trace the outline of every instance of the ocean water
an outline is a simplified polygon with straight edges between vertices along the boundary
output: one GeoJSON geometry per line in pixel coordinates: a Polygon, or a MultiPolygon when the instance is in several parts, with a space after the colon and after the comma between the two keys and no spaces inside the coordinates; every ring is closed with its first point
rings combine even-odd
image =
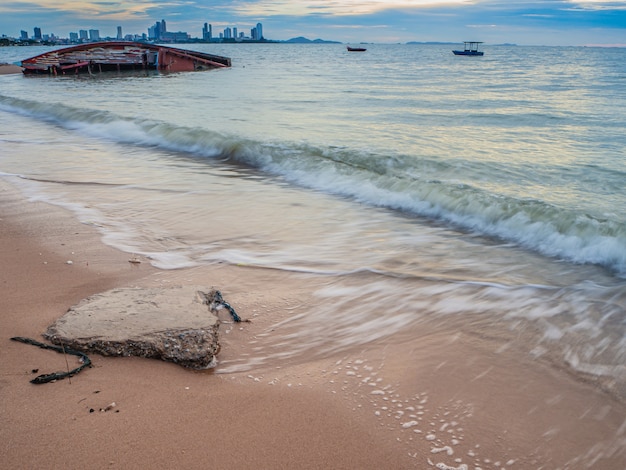
{"type": "MultiPolygon", "coordinates": [[[[369,45],[366,53],[348,53],[342,45],[183,45],[233,58],[231,69],[177,74],[131,73],[59,77],[0,76],[0,176],[31,198],[69,207],[82,222],[98,227],[106,244],[150,258],[156,267],[166,270],[228,263],[309,274],[325,282],[315,293],[320,308],[277,324],[289,323],[290,333],[281,338],[281,353],[274,353],[271,345],[258,346],[255,362],[244,359],[223,365],[222,372],[245,370],[286,355],[303,357],[409,334],[425,321],[447,322],[465,331],[489,332],[504,344],[516,343],[522,354],[547,360],[576,374],[597,379],[623,399],[626,393],[626,48],[487,46],[485,57],[457,57],[444,45],[369,45]]],[[[0,62],[17,62],[47,48],[0,48],[0,62]]]]}

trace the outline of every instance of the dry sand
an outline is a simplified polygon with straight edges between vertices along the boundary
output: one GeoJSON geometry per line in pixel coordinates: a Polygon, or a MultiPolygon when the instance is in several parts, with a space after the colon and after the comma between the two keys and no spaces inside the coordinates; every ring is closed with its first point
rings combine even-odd
{"type": "MultiPolygon", "coordinates": [[[[139,265],[128,263],[130,256],[102,245],[92,227],[82,225],[61,209],[37,202],[25,202],[15,189],[0,180],[0,297],[0,452],[3,468],[55,468],[84,469],[116,468],[263,469],[371,469],[434,468],[441,461],[452,467],[473,469],[588,468],[612,470],[626,468],[626,407],[593,387],[536,362],[525,362],[512,351],[493,354],[482,339],[440,330],[426,331],[418,348],[412,338],[397,338],[394,344],[380,343],[332,357],[234,374],[196,373],[173,364],[148,359],[91,357],[95,366],[68,380],[42,385],[29,384],[36,368],[41,373],[67,369],[63,355],[8,340],[14,335],[40,339],[43,330],[73,305],[89,295],[120,286],[152,286],[188,283],[217,286],[243,317],[261,299],[267,311],[278,311],[288,299],[314,304],[311,292],[316,282],[286,273],[260,274],[252,269],[232,267],[162,272],[144,262],[139,265]],[[114,402],[112,410],[99,411],[114,402]],[[372,387],[366,378],[379,381],[372,387]]],[[[248,343],[253,336],[271,325],[261,317],[225,336],[221,356],[224,360],[249,351],[248,343]]]]}

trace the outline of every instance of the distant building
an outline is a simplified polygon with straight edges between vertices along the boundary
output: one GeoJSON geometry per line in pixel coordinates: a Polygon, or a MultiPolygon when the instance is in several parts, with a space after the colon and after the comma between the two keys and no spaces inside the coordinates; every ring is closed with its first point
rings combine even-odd
{"type": "Polygon", "coordinates": [[[257,23],[256,27],[251,30],[251,38],[254,40],[260,40],[264,39],[263,36],[263,30],[262,25],[261,23],[257,23]]]}
{"type": "Polygon", "coordinates": [[[33,38],[36,40],[40,40],[42,39],[41,28],[37,27],[35,27],[34,30],[34,34],[33,38]]]}
{"type": "Polygon", "coordinates": [[[187,32],[163,32],[161,36],[160,40],[166,42],[183,42],[188,41],[190,37],[187,32]]]}
{"type": "Polygon", "coordinates": [[[210,24],[204,23],[204,25],[202,31],[202,39],[206,41],[210,41],[212,38],[212,25],[210,24]]]}
{"type": "Polygon", "coordinates": [[[28,39],[28,35],[27,31],[21,30],[20,35],[20,39],[22,40],[26,40],[28,39]]]}
{"type": "Polygon", "coordinates": [[[163,39],[163,35],[167,32],[165,19],[160,21],[156,23],[148,29],[148,38],[152,40],[159,40],[163,39]]]}
{"type": "Polygon", "coordinates": [[[231,39],[232,37],[232,31],[230,27],[228,27],[224,29],[223,36],[224,39],[231,39]]]}
{"type": "Polygon", "coordinates": [[[99,30],[94,29],[90,29],[89,32],[89,40],[92,41],[99,41],[100,39],[100,35],[99,30]]]}
{"type": "Polygon", "coordinates": [[[122,30],[122,26],[117,26],[117,40],[122,40],[123,38],[122,30]]]}
{"type": "Polygon", "coordinates": [[[79,39],[82,41],[87,41],[88,39],[88,31],[86,30],[79,30],[79,39]]]}
{"type": "Polygon", "coordinates": [[[78,33],[74,32],[70,32],[69,34],[69,38],[71,42],[78,42],[79,38],[78,33]]]}

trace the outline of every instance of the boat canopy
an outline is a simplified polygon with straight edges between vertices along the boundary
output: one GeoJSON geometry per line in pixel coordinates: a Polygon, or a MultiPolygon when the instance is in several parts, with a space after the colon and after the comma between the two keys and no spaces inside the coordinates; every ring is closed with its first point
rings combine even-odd
{"type": "Polygon", "coordinates": [[[484,43],[481,41],[464,41],[464,50],[467,51],[477,51],[478,49],[478,45],[484,43]]]}

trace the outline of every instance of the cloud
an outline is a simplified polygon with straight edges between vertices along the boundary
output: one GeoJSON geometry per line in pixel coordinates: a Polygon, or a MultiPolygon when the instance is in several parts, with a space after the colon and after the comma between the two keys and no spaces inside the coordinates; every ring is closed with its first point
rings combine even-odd
{"type": "Polygon", "coordinates": [[[43,0],[36,2],[29,2],[17,1],[0,4],[0,13],[5,14],[23,14],[26,18],[43,14],[48,14],[55,17],[67,16],[69,18],[82,18],[88,20],[94,20],[119,19],[130,18],[139,15],[145,15],[147,11],[155,7],[159,3],[139,0],[115,2],[103,2],[79,0],[43,0]]]}
{"type": "Polygon", "coordinates": [[[282,16],[288,16],[299,17],[312,15],[317,16],[352,16],[371,15],[388,10],[394,10],[426,8],[442,6],[451,6],[475,3],[471,0],[370,0],[363,1],[356,0],[260,0],[249,2],[235,2],[233,8],[238,14],[248,16],[270,16],[274,14],[282,16]]]}

